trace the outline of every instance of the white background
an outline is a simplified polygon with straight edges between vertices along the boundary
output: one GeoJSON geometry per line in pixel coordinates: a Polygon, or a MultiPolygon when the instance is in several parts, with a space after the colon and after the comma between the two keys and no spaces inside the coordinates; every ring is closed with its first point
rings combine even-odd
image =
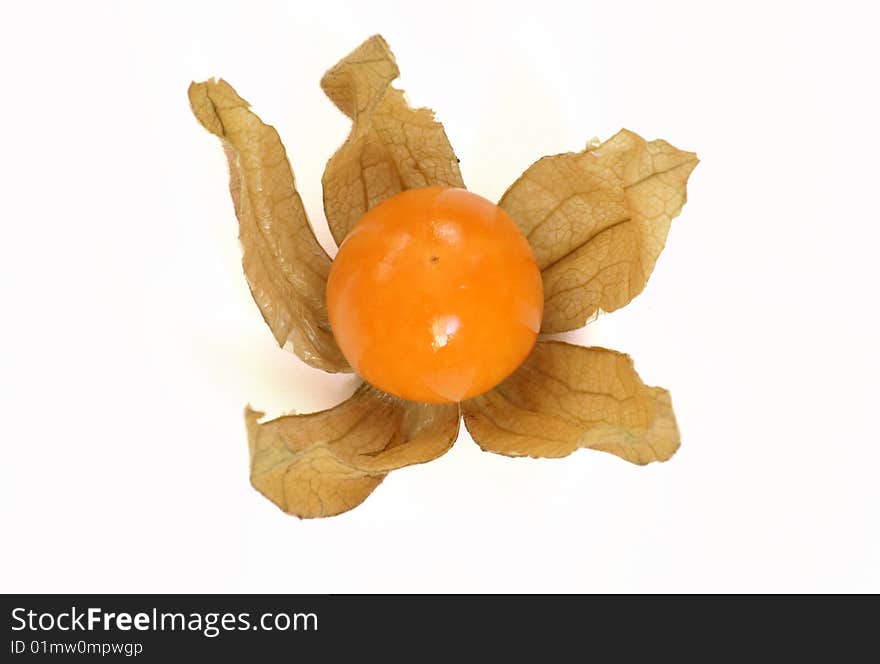
{"type": "Polygon", "coordinates": [[[0,587],[3,591],[238,591],[271,592],[448,591],[880,591],[877,264],[880,217],[876,15],[870,3],[629,3],[335,2],[303,3],[7,3],[0,15],[2,239],[2,441],[0,587]],[[447,129],[469,188],[494,200],[535,158],[572,149],[624,127],[698,152],[702,162],[691,178],[688,201],[644,294],[574,337],[631,353],[645,382],[670,388],[684,441],[672,461],[643,468],[588,450],[561,460],[515,460],[480,452],[464,432],[452,452],[430,464],[394,472],[362,506],[338,518],[305,522],[286,516],[249,487],[242,409],[247,402],[272,414],[328,408],[354,390],[353,379],[322,374],[275,346],[244,284],[221,146],[191,117],[185,92],[189,81],[224,76],[282,136],[320,240],[331,250],[320,201],[322,167],[349,129],[317,86],[323,71],[372,33],[383,32],[397,56],[411,102],[434,107],[447,129]]]}

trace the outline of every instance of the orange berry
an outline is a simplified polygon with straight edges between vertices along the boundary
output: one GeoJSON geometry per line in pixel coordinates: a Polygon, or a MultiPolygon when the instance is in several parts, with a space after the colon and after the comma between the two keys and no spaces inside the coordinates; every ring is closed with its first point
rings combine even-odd
{"type": "Polygon", "coordinates": [[[543,315],[543,293],[541,276],[527,241],[513,220],[501,208],[486,199],[462,189],[431,187],[401,192],[371,209],[361,218],[341,246],[332,266],[327,286],[327,305],[333,333],[346,359],[365,380],[380,389],[412,401],[433,402],[456,402],[481,394],[498,384],[518,367],[533,348],[543,315]]]}

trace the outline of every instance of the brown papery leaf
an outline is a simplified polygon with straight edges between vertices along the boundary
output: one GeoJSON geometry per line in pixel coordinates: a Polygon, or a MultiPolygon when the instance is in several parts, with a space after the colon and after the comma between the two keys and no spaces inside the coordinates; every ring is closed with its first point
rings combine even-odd
{"type": "Polygon", "coordinates": [[[668,392],[661,388],[645,386],[635,371],[631,360],[627,355],[598,347],[586,348],[557,341],[539,341],[525,363],[511,376],[492,391],[461,404],[466,427],[483,450],[511,456],[562,457],[582,447],[609,452],[639,465],[670,459],[679,446],[680,439],[668,392]]]}
{"type": "Polygon", "coordinates": [[[313,414],[284,416],[262,424],[257,421],[263,414],[247,408],[246,415],[251,461],[251,482],[255,488],[286,512],[304,518],[333,516],[351,509],[365,500],[391,470],[432,460],[447,452],[458,436],[460,413],[458,404],[424,404],[405,401],[364,384],[346,401],[331,409],[313,414]]]}
{"type": "Polygon", "coordinates": [[[323,176],[324,206],[329,226],[337,244],[341,244],[353,226],[371,207],[406,189],[438,185],[464,187],[457,159],[441,124],[434,119],[432,111],[425,108],[411,109],[400,90],[390,86],[399,73],[394,57],[384,39],[377,35],[367,40],[325,74],[321,82],[322,89],[340,110],[352,119],[352,129],[345,143],[330,159],[323,176]]]}
{"type": "Polygon", "coordinates": [[[308,364],[332,372],[351,371],[332,335],[325,304],[325,287],[330,268],[330,259],[316,240],[297,190],[285,150],[275,129],[263,123],[227,82],[211,80],[190,85],[189,96],[193,113],[203,126],[222,140],[229,167],[231,192],[239,225],[239,236],[243,249],[243,267],[252,295],[279,345],[290,342],[295,353],[308,364]]]}
{"type": "Polygon", "coordinates": [[[610,312],[624,306],[643,290],[663,248],[672,219],[678,215],[686,200],[686,183],[698,160],[694,153],[682,151],[661,140],[648,142],[630,131],[623,130],[603,144],[580,152],[544,157],[531,166],[506,192],[499,203],[513,218],[527,237],[542,271],[545,299],[542,333],[556,333],[580,328],[601,309],[610,312]]]}

